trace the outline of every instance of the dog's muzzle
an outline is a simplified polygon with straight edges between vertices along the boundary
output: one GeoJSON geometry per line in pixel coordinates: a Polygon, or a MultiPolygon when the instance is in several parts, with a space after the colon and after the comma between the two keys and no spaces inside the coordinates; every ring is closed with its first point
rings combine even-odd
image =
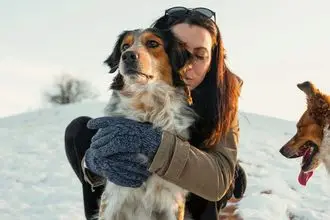
{"type": "Polygon", "coordinates": [[[135,73],[138,69],[138,54],[136,52],[132,51],[127,51],[122,54],[122,60],[124,63],[125,69],[128,71],[124,71],[129,74],[131,73],[135,73]]]}

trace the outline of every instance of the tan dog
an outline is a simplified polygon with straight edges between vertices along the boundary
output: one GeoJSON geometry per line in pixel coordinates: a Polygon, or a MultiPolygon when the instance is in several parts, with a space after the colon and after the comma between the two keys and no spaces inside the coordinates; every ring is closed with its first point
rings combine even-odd
{"type": "MultiPolygon", "coordinates": [[[[113,92],[105,111],[107,116],[119,116],[142,122],[150,122],[156,127],[175,134],[183,139],[188,140],[190,136],[189,128],[194,122],[197,116],[193,109],[188,106],[192,101],[189,90],[183,80],[182,75],[193,60],[192,55],[185,49],[185,45],[169,30],[150,29],[124,31],[119,37],[112,53],[105,62],[109,65],[111,73],[119,70],[111,86],[113,92]]],[[[156,174],[152,174],[140,187],[134,188],[119,186],[108,180],[100,202],[99,220],[186,220],[191,219],[189,215],[185,210],[185,202],[188,191],[160,177],[156,174]]],[[[138,154],[138,158],[147,164],[151,163],[148,157],[142,154],[138,154]]]]}
{"type": "Polygon", "coordinates": [[[299,89],[305,93],[307,97],[307,109],[303,114],[297,124],[297,133],[280,149],[280,153],[287,158],[292,158],[303,157],[301,167],[301,171],[299,175],[298,180],[301,185],[306,185],[309,178],[313,175],[313,171],[323,162],[330,173],[330,132],[329,128],[330,120],[330,96],[322,94],[311,82],[307,81],[297,85],[299,89]]]}

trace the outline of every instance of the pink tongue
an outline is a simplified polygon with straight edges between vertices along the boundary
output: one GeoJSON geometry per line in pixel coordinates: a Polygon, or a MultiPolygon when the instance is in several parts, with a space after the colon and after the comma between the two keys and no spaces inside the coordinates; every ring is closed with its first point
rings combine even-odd
{"type": "Polygon", "coordinates": [[[298,180],[301,185],[306,186],[307,182],[313,174],[313,171],[305,172],[303,172],[302,169],[298,177],[298,180]]]}

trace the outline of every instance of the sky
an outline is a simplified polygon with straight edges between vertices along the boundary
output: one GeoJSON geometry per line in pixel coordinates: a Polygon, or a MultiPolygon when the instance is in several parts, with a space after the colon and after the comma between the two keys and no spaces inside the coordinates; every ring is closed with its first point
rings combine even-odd
{"type": "Polygon", "coordinates": [[[308,79],[323,91],[330,93],[330,68],[327,64],[330,50],[330,16],[328,12],[330,5],[329,0],[316,0],[312,1],[302,0],[279,0],[275,1],[255,0],[246,1],[240,0],[202,1],[192,0],[188,2],[171,0],[119,1],[114,6],[113,1],[61,0],[55,1],[43,0],[0,0],[0,103],[0,118],[10,115],[45,107],[41,92],[51,87],[55,75],[69,73],[88,81],[101,95],[99,100],[108,100],[108,86],[112,78],[103,62],[111,52],[117,37],[123,30],[147,27],[161,15],[166,8],[179,5],[190,7],[208,7],[216,11],[217,23],[220,28],[227,53],[229,67],[245,81],[240,101],[240,110],[291,120],[297,120],[305,109],[305,96],[295,85],[308,79]]]}

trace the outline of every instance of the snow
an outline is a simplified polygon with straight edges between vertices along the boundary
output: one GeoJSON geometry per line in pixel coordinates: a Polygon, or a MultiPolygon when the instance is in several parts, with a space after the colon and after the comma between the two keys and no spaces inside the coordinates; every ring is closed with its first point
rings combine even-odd
{"type": "MultiPolygon", "coordinates": [[[[102,115],[105,103],[101,102],[90,101],[84,103],[61,106],[21,114],[0,119],[0,138],[2,142],[0,149],[0,219],[45,219],[49,220],[54,219],[84,219],[81,186],[69,164],[65,155],[63,138],[66,125],[76,117],[84,115],[94,117],[102,115]]],[[[295,122],[248,113],[240,112],[241,133],[239,158],[248,176],[248,184],[245,196],[239,203],[239,213],[245,219],[257,220],[262,219],[268,220],[305,219],[330,219],[330,190],[329,177],[323,165],[318,169],[305,187],[299,185],[297,179],[300,169],[300,159],[286,159],[279,152],[280,147],[295,133],[295,122]]]]}

